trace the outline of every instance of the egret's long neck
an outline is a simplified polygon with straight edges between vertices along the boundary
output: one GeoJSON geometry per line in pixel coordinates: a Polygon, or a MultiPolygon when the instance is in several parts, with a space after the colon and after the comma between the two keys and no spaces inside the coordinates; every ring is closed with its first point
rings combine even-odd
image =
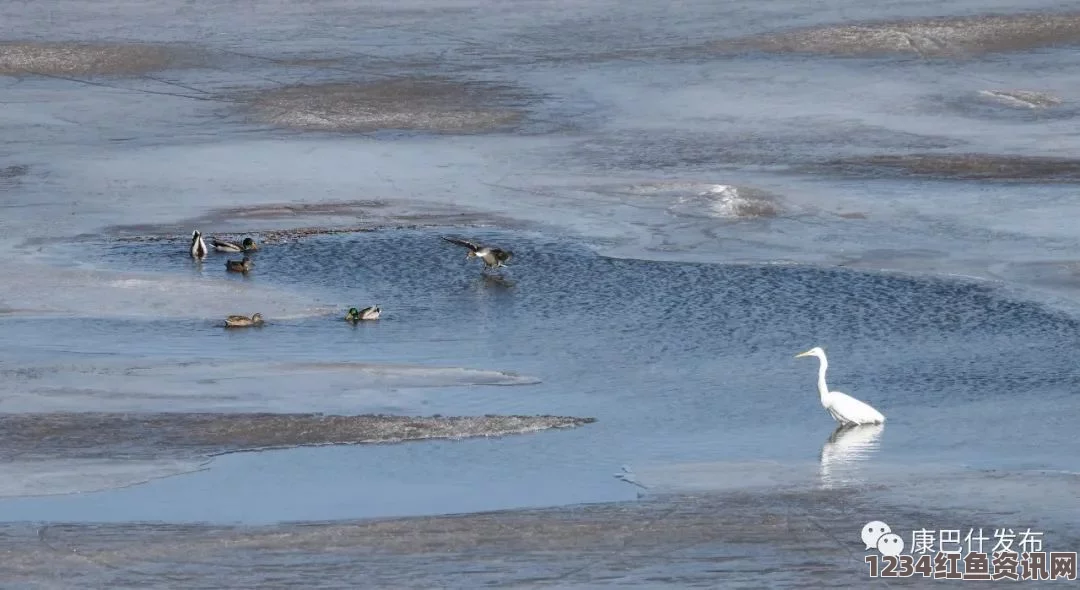
{"type": "Polygon", "coordinates": [[[819,395],[824,405],[828,390],[825,377],[828,366],[827,359],[823,356],[819,356],[820,363],[819,368],[818,383],[819,395]]]}

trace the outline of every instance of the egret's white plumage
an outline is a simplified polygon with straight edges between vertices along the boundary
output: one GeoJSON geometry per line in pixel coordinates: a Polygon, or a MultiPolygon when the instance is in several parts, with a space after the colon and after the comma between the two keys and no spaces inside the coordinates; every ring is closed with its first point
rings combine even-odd
{"type": "Polygon", "coordinates": [[[830,392],[827,387],[825,377],[828,366],[828,362],[824,350],[818,346],[799,354],[795,358],[810,356],[817,357],[820,362],[818,380],[818,387],[821,404],[836,421],[843,425],[868,424],[877,424],[884,423],[885,417],[871,406],[846,394],[839,392],[830,392]]]}

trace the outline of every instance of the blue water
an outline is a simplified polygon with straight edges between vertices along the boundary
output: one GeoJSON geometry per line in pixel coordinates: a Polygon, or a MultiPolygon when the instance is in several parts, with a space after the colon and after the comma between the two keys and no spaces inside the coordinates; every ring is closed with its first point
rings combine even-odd
{"type": "MultiPolygon", "coordinates": [[[[1069,416],[1080,403],[1074,358],[1078,321],[1069,315],[1013,296],[993,284],[792,265],[737,265],[652,262],[606,258],[575,242],[533,234],[479,229],[466,235],[511,249],[515,257],[498,279],[482,277],[479,264],[433,231],[391,230],[307,239],[263,247],[249,276],[228,279],[310,289],[340,302],[338,313],[275,320],[258,330],[226,331],[214,320],[5,320],[5,333],[18,335],[18,346],[5,345],[5,355],[93,356],[132,363],[354,361],[509,371],[541,380],[533,386],[461,386],[403,391],[399,412],[456,415],[499,413],[592,416],[599,421],[574,430],[492,440],[290,451],[219,458],[207,471],[116,492],[0,502],[8,518],[211,519],[270,521],[441,512],[633,498],[634,489],[610,477],[622,465],[660,465],[702,461],[775,461],[816,465],[834,425],[816,399],[816,359],[794,359],[794,354],[820,344],[830,356],[829,388],[849,393],[879,408],[889,419],[879,439],[862,456],[894,470],[937,466],[1080,470],[1069,416]],[[380,303],[384,319],[354,326],[342,320],[345,308],[380,303]],[[247,492],[301,480],[306,492],[265,494],[257,503],[244,502],[247,492]],[[342,469],[312,467],[326,463],[350,466],[342,469]]],[[[90,263],[134,270],[193,272],[180,240],[110,249],[84,257],[90,263]]],[[[360,413],[393,407],[394,389],[376,400],[341,399],[332,408],[360,413]]],[[[310,388],[346,393],[349,385],[315,377],[310,388]]],[[[225,274],[222,254],[202,262],[202,274],[225,274]]],[[[306,410],[321,412],[322,396],[305,406],[302,391],[284,391],[306,410]]],[[[278,387],[272,377],[250,383],[262,393],[278,387]]],[[[256,312],[238,301],[236,312],[256,312]]]]}

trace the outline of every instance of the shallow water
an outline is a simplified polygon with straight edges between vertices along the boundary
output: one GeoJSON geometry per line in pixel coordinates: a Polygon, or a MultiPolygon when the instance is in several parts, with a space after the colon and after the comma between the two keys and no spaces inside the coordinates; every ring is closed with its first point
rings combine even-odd
{"type": "MultiPolygon", "coordinates": [[[[467,498],[448,502],[448,512],[469,511],[491,490],[491,508],[559,503],[570,489],[590,501],[625,499],[633,490],[609,479],[615,465],[681,464],[701,460],[819,462],[823,482],[861,481],[858,469],[843,473],[853,459],[916,468],[931,458],[936,466],[1080,471],[1077,445],[1067,418],[1080,402],[1075,392],[1080,375],[1069,351],[1075,346],[1077,319],[1042,305],[1017,299],[994,284],[791,265],[728,265],[654,262],[606,258],[574,243],[521,233],[477,229],[467,235],[514,251],[509,268],[487,275],[435,231],[385,230],[305,239],[262,247],[248,276],[228,275],[220,253],[199,264],[176,254],[184,240],[87,248],[82,255],[58,245],[55,253],[87,266],[181,273],[292,288],[304,286],[321,298],[336,293],[342,304],[330,314],[280,319],[266,313],[267,326],[245,331],[227,330],[212,321],[86,320],[58,323],[29,318],[4,320],[23,355],[47,353],[55,362],[24,379],[12,401],[21,412],[52,406],[60,398],[68,410],[140,411],[167,400],[169,411],[269,407],[282,411],[380,412],[438,414],[558,414],[596,417],[599,421],[575,432],[545,433],[475,451],[473,442],[426,449],[339,449],[343,463],[364,465],[349,490],[377,476],[393,478],[401,462],[413,473],[431,474],[455,464],[453,482],[477,490],[467,498]],[[880,431],[832,434],[832,422],[818,403],[815,387],[817,362],[792,356],[819,343],[831,354],[830,384],[880,408],[890,419],[880,431]],[[345,307],[380,303],[384,319],[353,325],[342,320],[345,307]],[[500,491],[493,481],[519,482],[524,464],[531,481],[529,494],[500,491]],[[103,368],[119,358],[136,368],[119,377],[103,368]],[[95,385],[89,354],[106,377],[95,385]],[[433,367],[410,375],[405,366],[433,367]],[[477,387],[486,381],[513,387],[477,387]],[[73,329],[79,341],[62,338],[73,329]],[[993,433],[1007,423],[1007,436],[993,433]],[[74,359],[85,367],[73,374],[74,359]]],[[[197,500],[184,483],[166,480],[117,494],[8,503],[5,512],[36,520],[56,510],[70,510],[70,519],[132,518],[132,496],[184,494],[166,520],[221,513],[221,501],[197,500]]],[[[308,452],[284,451],[271,458],[236,457],[195,478],[238,477],[257,490],[264,465],[275,465],[276,477],[294,478],[336,495],[345,476],[340,470],[309,472],[308,452]]],[[[324,519],[428,513],[449,495],[435,483],[396,497],[392,508],[375,501],[325,505],[316,513],[324,519]]],[[[265,497],[257,522],[310,518],[311,510],[288,493],[275,502],[265,497]]]]}
{"type": "MultiPolygon", "coordinates": [[[[207,457],[241,449],[231,443],[199,451],[132,438],[137,458],[75,456],[60,445],[10,446],[8,499],[0,500],[0,521],[110,521],[125,535],[130,520],[262,523],[443,513],[637,499],[638,492],[715,493],[750,486],[825,494],[816,509],[833,509],[852,488],[894,500],[929,473],[964,478],[957,490],[939,482],[926,510],[940,518],[968,498],[1007,499],[1021,517],[1041,512],[1018,500],[1028,488],[1065,499],[1080,465],[1069,418],[1077,411],[1075,349],[1080,298],[1074,121],[1078,111],[1076,15],[1056,0],[934,3],[915,1],[792,3],[468,2],[188,4],[127,0],[109,4],[7,5],[0,12],[1,86],[0,210],[0,410],[38,418],[45,412],[233,413],[241,419],[261,412],[470,416],[536,414],[597,418],[576,428],[481,439],[290,449],[207,457]],[[816,344],[829,351],[831,386],[870,402],[889,417],[884,428],[837,432],[814,396],[815,361],[792,356],[816,344]],[[226,274],[223,254],[192,265],[185,240],[196,226],[209,236],[255,234],[264,245],[249,276],[226,274]],[[504,280],[484,279],[462,250],[437,239],[443,232],[492,241],[516,252],[504,280]],[[258,312],[269,318],[262,329],[227,331],[218,325],[226,314],[258,312]],[[383,320],[352,326],[341,320],[348,306],[382,305],[383,320]],[[289,230],[332,227],[377,230],[336,235],[288,234],[289,230]],[[627,464],[649,492],[611,477],[627,464]],[[1040,10],[1046,19],[982,17],[1040,10]],[[416,92],[418,80],[437,80],[439,93],[416,92]],[[937,29],[926,17],[965,17],[937,29]],[[92,48],[47,43],[95,42],[92,48]]],[[[687,537],[673,528],[649,539],[662,555],[631,564],[605,561],[612,524],[558,567],[537,556],[433,559],[429,554],[375,563],[385,585],[474,585],[479,576],[525,584],[708,585],[722,574],[734,585],[863,585],[849,554],[818,533],[804,533],[809,547],[746,545],[738,534],[679,553],[687,537]]],[[[129,547],[115,578],[97,561],[70,570],[89,585],[137,586],[169,569],[129,547]]],[[[348,566],[317,552],[284,558],[272,567],[314,563],[347,572],[348,566]]],[[[190,567],[206,581],[259,549],[190,567]]],[[[1076,539],[1076,514],[1062,508],[1043,523],[1076,539]]],[[[19,563],[55,563],[24,547],[13,523],[19,563]]],[[[639,505],[641,519],[662,521],[671,503],[639,505]]],[[[51,575],[21,564],[8,569],[39,585],[51,575]]],[[[536,552],[573,535],[538,531],[536,552]]],[[[707,502],[690,511],[705,520],[721,518],[719,506],[707,502]]],[[[81,539],[109,544],[111,531],[90,528],[81,539]]],[[[334,578],[309,576],[304,583],[333,587],[334,578]]],[[[573,506],[538,519],[575,518],[573,506]]],[[[738,512],[753,522],[769,507],[738,512]]],[[[489,530],[473,521],[478,545],[489,530]]]]}

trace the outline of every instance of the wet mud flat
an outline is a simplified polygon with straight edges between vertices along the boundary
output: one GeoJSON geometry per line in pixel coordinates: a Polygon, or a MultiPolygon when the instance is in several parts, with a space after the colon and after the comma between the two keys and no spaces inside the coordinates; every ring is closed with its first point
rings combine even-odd
{"type": "MultiPolygon", "coordinates": [[[[852,584],[863,579],[861,568],[851,553],[804,517],[793,515],[815,501],[812,497],[769,498],[774,506],[763,507],[765,498],[742,497],[735,506],[730,498],[701,496],[668,498],[648,502],[384,521],[290,524],[256,529],[138,524],[108,526],[56,525],[0,525],[1,572],[7,580],[33,584],[55,576],[82,586],[141,587],[177,584],[222,587],[302,584],[314,588],[375,587],[475,587],[486,584],[562,587],[596,583],[655,586],[762,580],[762,575],[789,580],[808,575],[817,584],[843,576],[852,584]]],[[[836,529],[844,527],[827,516],[813,520],[836,529]]]]}
{"type": "Polygon", "coordinates": [[[566,117],[550,100],[550,96],[504,80],[450,75],[441,59],[424,64],[408,58],[353,57],[356,63],[342,65],[340,56],[321,54],[306,58],[268,57],[193,44],[134,42],[0,40],[0,77],[57,79],[84,86],[180,98],[217,105],[239,124],[302,132],[350,134],[385,131],[410,134],[463,135],[525,131],[540,132],[567,127],[566,117]],[[199,75],[200,68],[228,71],[235,68],[266,73],[257,77],[274,85],[251,84],[251,78],[225,83],[199,75]]]}
{"type": "MultiPolygon", "coordinates": [[[[933,530],[1009,524],[1043,531],[1046,550],[1069,550],[1080,542],[1077,525],[1070,515],[1039,522],[1017,509],[1017,497],[997,496],[994,505],[976,500],[960,508],[937,504],[935,495],[950,486],[973,490],[994,482],[994,474],[958,479],[944,476],[916,477],[898,490],[884,484],[828,490],[805,487],[661,494],[630,502],[415,518],[342,522],[311,522],[252,527],[134,523],[107,525],[13,523],[0,526],[0,575],[14,583],[32,585],[59,581],[83,587],[166,587],[180,582],[189,587],[247,587],[273,585],[330,588],[381,586],[473,588],[482,585],[562,587],[609,585],[640,587],[785,587],[789,588],[923,586],[930,582],[919,578],[883,581],[870,579],[859,531],[869,520],[882,520],[905,538],[921,527],[933,530]],[[929,496],[910,496],[911,489],[923,489],[929,496]]],[[[1055,497],[1070,483],[1046,477],[1025,482],[1025,486],[1048,484],[1055,497]]]]}
{"type": "Polygon", "coordinates": [[[416,417],[379,415],[341,416],[314,414],[270,414],[165,413],[155,414],[59,413],[0,415],[0,459],[65,458],[144,458],[210,456],[233,452],[314,445],[380,443],[439,438],[463,438],[475,436],[498,436],[588,424],[595,419],[551,416],[416,417]]]}
{"type": "MultiPolygon", "coordinates": [[[[428,416],[388,415],[344,415],[284,413],[54,413],[0,415],[3,428],[0,473],[4,475],[0,498],[60,497],[105,490],[115,490],[207,469],[213,458],[232,453],[340,445],[365,445],[437,440],[454,441],[475,438],[493,438],[587,425],[596,419],[538,415],[428,416]]],[[[7,519],[25,518],[17,506],[2,509],[7,519]]]]}
{"type": "MultiPolygon", "coordinates": [[[[101,233],[123,242],[150,242],[166,240],[189,239],[191,227],[222,231],[220,238],[235,239],[241,235],[254,236],[262,242],[279,243],[309,236],[366,232],[388,229],[411,229],[427,227],[471,227],[480,226],[517,227],[523,224],[496,214],[461,207],[419,202],[406,199],[375,199],[348,201],[328,201],[309,203],[269,203],[257,205],[217,208],[202,215],[175,223],[119,225],[105,228],[101,233]]],[[[101,236],[96,234],[79,237],[88,240],[99,240],[101,236]]]]}
{"type": "Polygon", "coordinates": [[[119,76],[142,75],[165,69],[195,66],[202,62],[202,57],[196,49],[187,46],[146,43],[64,42],[12,41],[0,41],[0,76],[78,76],[98,75],[119,76]]]}
{"type": "Polygon", "coordinates": [[[850,176],[875,178],[906,177],[951,180],[1012,182],[1080,183],[1080,160],[1073,158],[968,153],[962,154],[923,154],[881,155],[831,160],[820,165],[821,169],[850,176]]]}
{"type": "Polygon", "coordinates": [[[509,105],[525,100],[525,94],[511,92],[505,87],[457,82],[433,78],[401,78],[357,83],[345,82],[290,86],[267,90],[249,98],[252,114],[256,119],[276,126],[305,130],[359,132],[392,129],[449,133],[465,133],[504,129],[519,123],[525,112],[509,105]]]}
{"type": "Polygon", "coordinates": [[[1074,45],[1080,42],[1080,15],[1073,13],[1018,13],[871,22],[820,26],[714,42],[710,46],[718,52],[732,52],[752,50],[775,53],[808,53],[838,56],[866,56],[896,54],[912,54],[928,57],[964,57],[990,53],[1027,50],[1035,48],[1074,45]]]}

